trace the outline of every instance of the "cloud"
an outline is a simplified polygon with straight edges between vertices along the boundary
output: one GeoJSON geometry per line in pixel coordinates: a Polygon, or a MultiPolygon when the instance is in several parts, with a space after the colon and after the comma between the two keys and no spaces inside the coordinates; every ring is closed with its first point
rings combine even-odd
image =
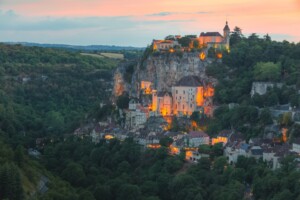
{"type": "Polygon", "coordinates": [[[160,13],[156,13],[145,15],[148,16],[167,16],[171,15],[180,14],[177,12],[158,12],[160,13]]]}
{"type": "Polygon", "coordinates": [[[133,16],[114,16],[110,17],[108,16],[76,17],[27,17],[20,15],[11,10],[7,11],[0,11],[0,31],[57,31],[70,30],[83,29],[96,28],[100,30],[116,30],[129,29],[143,25],[163,24],[174,23],[179,23],[190,22],[194,20],[179,20],[181,19],[163,20],[140,19],[133,16]]]}
{"type": "Polygon", "coordinates": [[[0,31],[46,31],[50,30],[57,31],[61,30],[80,29],[91,28],[110,29],[115,27],[116,29],[129,28],[135,25],[134,24],[130,16],[125,16],[103,17],[79,17],[75,18],[69,17],[27,17],[18,15],[13,11],[0,11],[0,31]]]}
{"type": "Polygon", "coordinates": [[[146,15],[147,16],[159,16],[161,17],[173,15],[183,15],[198,14],[209,14],[213,12],[204,11],[200,11],[198,12],[164,12],[154,13],[146,15]]]}
{"type": "Polygon", "coordinates": [[[194,13],[196,14],[211,14],[213,12],[207,11],[200,11],[198,12],[194,13]]]}

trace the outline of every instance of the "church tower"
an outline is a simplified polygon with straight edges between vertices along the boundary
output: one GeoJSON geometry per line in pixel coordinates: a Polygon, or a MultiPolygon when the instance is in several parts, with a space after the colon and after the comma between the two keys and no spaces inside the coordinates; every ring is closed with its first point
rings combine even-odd
{"type": "Polygon", "coordinates": [[[229,43],[230,41],[230,29],[228,25],[228,23],[226,20],[226,24],[223,30],[223,35],[224,41],[222,41],[226,44],[225,45],[226,48],[228,52],[230,48],[229,44],[230,45],[229,43]]]}

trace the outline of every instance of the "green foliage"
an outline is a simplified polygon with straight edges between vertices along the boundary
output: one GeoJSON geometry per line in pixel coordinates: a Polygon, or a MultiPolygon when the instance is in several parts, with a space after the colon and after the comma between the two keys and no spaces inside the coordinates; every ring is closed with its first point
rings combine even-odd
{"type": "Polygon", "coordinates": [[[169,147],[173,142],[173,139],[169,137],[162,137],[159,142],[160,144],[161,145],[165,147],[169,147]]]}
{"type": "Polygon", "coordinates": [[[127,109],[129,106],[129,96],[126,94],[124,94],[122,95],[117,98],[117,102],[116,103],[118,107],[118,108],[123,109],[127,109]]]}
{"type": "Polygon", "coordinates": [[[190,44],[192,40],[191,41],[191,37],[187,36],[185,36],[179,39],[178,40],[179,44],[183,47],[189,47],[190,44]]]}
{"type": "Polygon", "coordinates": [[[10,164],[6,163],[5,165],[1,166],[0,167],[0,198],[3,199],[19,200],[23,199],[23,190],[20,176],[18,167],[13,164],[10,164]]]}
{"type": "Polygon", "coordinates": [[[280,64],[275,64],[271,62],[258,62],[254,67],[254,78],[259,81],[278,81],[280,77],[280,68],[281,70],[280,64]]]}
{"type": "Polygon", "coordinates": [[[108,101],[110,95],[108,82],[112,76],[111,69],[117,65],[117,61],[111,59],[91,57],[56,49],[52,49],[33,47],[25,47],[18,45],[6,45],[0,44],[0,55],[1,67],[3,76],[0,77],[0,129],[4,135],[15,148],[20,143],[24,146],[35,147],[35,139],[39,137],[48,137],[53,134],[58,134],[60,135],[73,132],[82,122],[87,115],[93,111],[99,110],[99,103],[108,101]]]}

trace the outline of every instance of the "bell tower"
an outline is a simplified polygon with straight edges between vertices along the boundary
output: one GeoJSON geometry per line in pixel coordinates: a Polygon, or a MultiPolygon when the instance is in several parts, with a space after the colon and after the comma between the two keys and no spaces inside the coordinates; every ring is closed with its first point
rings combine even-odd
{"type": "Polygon", "coordinates": [[[230,43],[229,45],[230,39],[230,29],[228,25],[228,23],[226,20],[226,24],[224,28],[223,29],[223,35],[224,41],[223,41],[225,44],[225,46],[227,50],[228,52],[230,48],[230,43]]]}

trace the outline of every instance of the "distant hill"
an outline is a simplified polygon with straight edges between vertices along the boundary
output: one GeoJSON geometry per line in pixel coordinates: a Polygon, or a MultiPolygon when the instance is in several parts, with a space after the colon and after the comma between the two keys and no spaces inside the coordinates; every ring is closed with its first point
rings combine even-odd
{"type": "Polygon", "coordinates": [[[87,52],[96,51],[120,51],[124,50],[128,51],[139,50],[143,50],[146,48],[136,47],[127,46],[101,45],[89,45],[85,46],[77,45],[56,44],[42,44],[38,43],[20,42],[7,42],[4,44],[9,44],[13,45],[18,44],[25,46],[34,46],[39,47],[52,48],[65,49],[75,51],[83,51],[87,52]]]}

